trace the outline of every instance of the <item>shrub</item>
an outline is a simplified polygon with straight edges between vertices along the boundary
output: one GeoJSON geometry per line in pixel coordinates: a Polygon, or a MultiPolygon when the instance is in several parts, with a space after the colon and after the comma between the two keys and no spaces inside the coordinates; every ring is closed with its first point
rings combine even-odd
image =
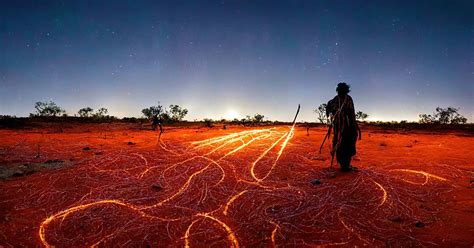
{"type": "Polygon", "coordinates": [[[163,112],[163,108],[158,102],[158,105],[156,106],[151,106],[147,108],[143,109],[141,111],[144,116],[150,119],[151,118],[154,116],[158,116],[162,114],[163,112]]]}
{"type": "Polygon", "coordinates": [[[326,112],[327,104],[323,103],[324,104],[320,104],[320,106],[316,109],[314,111],[317,115],[317,119],[318,119],[320,123],[326,124],[330,122],[329,121],[326,115],[326,112]]]}
{"type": "Polygon", "coordinates": [[[357,111],[359,112],[356,112],[356,120],[363,121],[367,118],[368,118],[369,115],[361,111],[357,111]]]}
{"type": "Polygon", "coordinates": [[[93,109],[89,107],[84,107],[86,108],[82,108],[78,111],[78,115],[81,117],[82,117],[86,118],[91,117],[93,110],[93,109]]]}
{"type": "Polygon", "coordinates": [[[209,128],[213,126],[213,120],[208,118],[204,118],[206,119],[203,119],[204,124],[205,122],[206,127],[210,127],[209,128]]]}
{"type": "Polygon", "coordinates": [[[45,102],[36,102],[34,107],[35,109],[35,113],[30,113],[30,116],[38,116],[53,117],[58,116],[65,113],[65,110],[60,107],[55,103],[53,101],[45,102]]]}
{"type": "Polygon", "coordinates": [[[178,105],[169,105],[170,111],[169,110],[170,118],[172,121],[179,121],[183,120],[183,118],[187,115],[188,111],[187,109],[183,108],[178,105]]]}
{"type": "Polygon", "coordinates": [[[420,114],[419,116],[420,118],[419,122],[421,123],[428,124],[464,124],[467,122],[467,118],[458,113],[459,109],[460,108],[449,107],[445,108],[437,107],[433,115],[427,114],[420,114]]]}

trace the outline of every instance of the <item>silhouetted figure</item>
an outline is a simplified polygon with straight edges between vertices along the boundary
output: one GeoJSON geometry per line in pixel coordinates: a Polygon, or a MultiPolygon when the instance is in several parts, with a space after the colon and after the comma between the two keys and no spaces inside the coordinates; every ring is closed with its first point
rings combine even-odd
{"type": "Polygon", "coordinates": [[[160,132],[159,137],[161,137],[162,132],[163,134],[163,129],[162,124],[159,117],[157,116],[159,115],[154,115],[152,118],[152,129],[153,131],[156,130],[157,125],[159,126],[160,132]]]}
{"type": "Polygon", "coordinates": [[[347,94],[350,92],[349,85],[343,82],[342,82],[337,85],[336,91],[339,94],[327,103],[326,112],[327,117],[332,119],[333,135],[334,133],[331,154],[333,157],[335,152],[335,154],[342,171],[346,172],[352,170],[351,161],[352,156],[356,154],[356,143],[359,129],[356,121],[354,105],[352,98],[347,94]]]}

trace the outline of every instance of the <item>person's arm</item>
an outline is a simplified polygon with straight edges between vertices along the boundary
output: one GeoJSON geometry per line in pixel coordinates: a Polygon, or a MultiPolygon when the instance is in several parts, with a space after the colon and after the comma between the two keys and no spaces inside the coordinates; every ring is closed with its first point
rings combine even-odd
{"type": "Polygon", "coordinates": [[[354,104],[352,99],[349,95],[350,105],[351,106],[349,115],[350,114],[349,118],[354,122],[358,133],[358,137],[360,141],[361,139],[361,132],[360,128],[356,119],[355,110],[354,104]]]}

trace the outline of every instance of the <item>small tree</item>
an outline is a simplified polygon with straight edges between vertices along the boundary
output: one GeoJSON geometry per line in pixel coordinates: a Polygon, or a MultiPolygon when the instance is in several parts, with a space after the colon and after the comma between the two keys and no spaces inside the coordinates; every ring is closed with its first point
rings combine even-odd
{"type": "Polygon", "coordinates": [[[99,118],[104,118],[108,112],[108,109],[103,107],[101,108],[99,108],[96,112],[95,114],[94,112],[94,117],[99,118]]]}
{"type": "Polygon", "coordinates": [[[368,118],[369,115],[361,111],[358,111],[355,116],[356,118],[356,120],[363,121],[367,118],[368,118]]]}
{"type": "Polygon", "coordinates": [[[35,106],[36,113],[34,114],[30,114],[30,116],[46,116],[50,117],[53,116],[57,116],[65,113],[65,110],[60,107],[55,103],[53,101],[45,102],[36,102],[34,108],[35,106]]]}
{"type": "Polygon", "coordinates": [[[467,122],[467,118],[458,113],[459,109],[460,108],[449,107],[445,108],[437,107],[436,110],[433,115],[427,114],[421,114],[419,115],[420,119],[419,122],[422,123],[427,123],[448,124],[464,124],[467,122]]]}
{"type": "Polygon", "coordinates": [[[320,123],[327,124],[329,121],[326,115],[326,110],[327,104],[323,103],[324,104],[319,105],[319,107],[313,111],[317,114],[317,119],[318,119],[320,123]]]}
{"type": "Polygon", "coordinates": [[[171,117],[168,112],[169,111],[166,111],[162,113],[159,116],[159,117],[163,122],[167,122],[171,121],[171,117]]]}
{"type": "Polygon", "coordinates": [[[145,117],[150,118],[151,118],[156,115],[161,115],[163,111],[163,107],[158,103],[158,105],[156,106],[151,106],[147,108],[143,109],[142,108],[142,113],[145,117]]]}
{"type": "Polygon", "coordinates": [[[205,122],[206,127],[207,127],[211,128],[213,125],[213,120],[208,118],[204,118],[206,119],[203,119],[204,124],[205,122]]]}
{"type": "Polygon", "coordinates": [[[258,113],[254,115],[253,120],[254,123],[259,123],[263,122],[264,116],[265,115],[259,114],[258,113]]]}
{"type": "Polygon", "coordinates": [[[91,117],[91,115],[93,111],[93,109],[89,107],[84,107],[86,108],[81,108],[78,112],[79,116],[82,117],[86,117],[84,118],[91,117]]]}
{"type": "Polygon", "coordinates": [[[178,105],[171,105],[169,106],[170,112],[170,116],[172,121],[179,121],[183,120],[183,118],[187,115],[188,111],[187,109],[183,108],[178,105]]]}
{"type": "Polygon", "coordinates": [[[431,124],[436,122],[434,117],[432,115],[428,114],[420,114],[419,116],[420,120],[419,118],[419,123],[426,124],[431,124]]]}

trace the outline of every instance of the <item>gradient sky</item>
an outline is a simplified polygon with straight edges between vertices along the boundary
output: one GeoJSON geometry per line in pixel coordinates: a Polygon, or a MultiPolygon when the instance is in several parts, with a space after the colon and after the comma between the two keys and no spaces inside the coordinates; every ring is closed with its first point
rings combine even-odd
{"type": "Polygon", "coordinates": [[[335,95],[335,86],[339,81],[350,83],[356,108],[369,114],[371,120],[417,120],[420,113],[432,113],[437,106],[461,107],[460,112],[474,122],[474,1],[274,1],[62,1],[20,1],[0,2],[0,114],[25,116],[34,111],[34,101],[52,100],[72,114],[82,107],[106,107],[113,116],[141,116],[140,110],[159,101],[164,105],[179,104],[189,109],[188,119],[243,117],[248,114],[262,113],[270,120],[291,120],[299,102],[302,107],[298,120],[313,121],[317,119],[312,110],[335,95]]]}

